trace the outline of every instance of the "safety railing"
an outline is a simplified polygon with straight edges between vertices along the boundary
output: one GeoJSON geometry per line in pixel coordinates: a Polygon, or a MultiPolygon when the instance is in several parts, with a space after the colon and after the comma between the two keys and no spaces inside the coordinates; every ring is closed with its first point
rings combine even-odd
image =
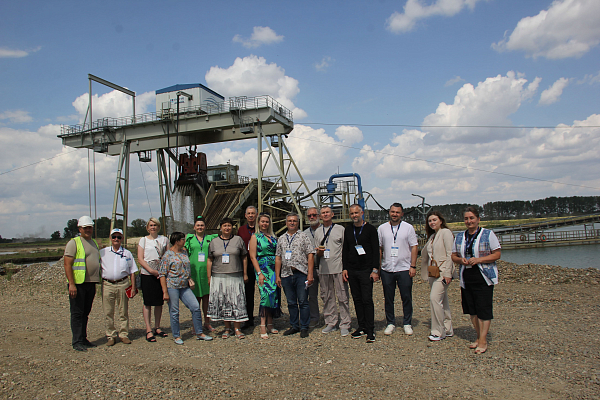
{"type": "Polygon", "coordinates": [[[506,244],[521,244],[534,243],[570,241],[582,241],[594,239],[600,239],[600,229],[590,229],[586,230],[555,231],[547,232],[531,232],[516,234],[499,235],[498,237],[501,245],[506,244]]]}
{"type": "MultiPolygon", "coordinates": [[[[232,97],[222,102],[208,103],[198,106],[180,108],[179,115],[202,115],[219,114],[225,112],[256,109],[268,107],[272,109],[283,117],[291,121],[293,118],[293,113],[270,96],[265,95],[253,97],[232,97]]],[[[166,115],[167,118],[175,117],[177,113],[175,109],[170,109],[154,112],[117,118],[107,117],[99,119],[90,123],[71,125],[69,126],[65,125],[61,126],[61,134],[57,137],[65,137],[95,131],[99,131],[109,128],[116,128],[140,123],[144,123],[164,120],[166,115]]]]}

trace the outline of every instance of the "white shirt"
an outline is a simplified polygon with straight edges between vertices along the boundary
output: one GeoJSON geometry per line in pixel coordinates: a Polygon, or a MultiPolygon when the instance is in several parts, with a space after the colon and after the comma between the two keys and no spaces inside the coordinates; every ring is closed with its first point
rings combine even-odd
{"type": "Polygon", "coordinates": [[[378,227],[378,231],[379,245],[383,251],[381,264],[384,271],[389,272],[395,272],[406,271],[410,269],[411,257],[411,247],[418,245],[418,240],[413,226],[406,222],[401,221],[400,225],[392,226],[390,222],[383,224],[378,227]],[[392,256],[392,247],[397,247],[397,256],[392,256]]]}
{"type": "Polygon", "coordinates": [[[115,252],[112,246],[101,249],[100,251],[102,274],[103,279],[114,281],[122,279],[138,271],[138,269],[134,260],[131,252],[121,247],[118,252],[115,252]]]}
{"type": "MultiPolygon", "coordinates": [[[[153,269],[158,269],[158,265],[161,257],[166,252],[168,244],[168,240],[165,236],[160,235],[155,239],[149,239],[146,237],[141,238],[138,246],[144,248],[144,259],[153,269]]],[[[151,275],[145,268],[141,268],[140,273],[144,275],[151,275]]]]}

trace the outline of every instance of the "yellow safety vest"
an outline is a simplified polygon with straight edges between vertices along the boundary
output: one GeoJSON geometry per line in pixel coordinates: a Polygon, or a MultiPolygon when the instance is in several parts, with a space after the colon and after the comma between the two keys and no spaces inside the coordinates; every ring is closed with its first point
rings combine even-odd
{"type": "MultiPolygon", "coordinates": [[[[81,284],[84,282],[86,274],[86,256],[82,241],[80,236],[74,238],[77,248],[76,254],[72,268],[75,282],[75,284],[81,284]]],[[[92,239],[98,249],[100,248],[95,240],[96,239],[92,239]]]]}

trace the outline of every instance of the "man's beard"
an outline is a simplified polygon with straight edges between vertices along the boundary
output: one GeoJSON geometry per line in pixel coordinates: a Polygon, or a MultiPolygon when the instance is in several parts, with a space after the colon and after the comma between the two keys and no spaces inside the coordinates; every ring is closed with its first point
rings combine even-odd
{"type": "Polygon", "coordinates": [[[320,223],[318,219],[317,220],[311,221],[310,222],[310,226],[313,228],[318,227],[320,223]]]}

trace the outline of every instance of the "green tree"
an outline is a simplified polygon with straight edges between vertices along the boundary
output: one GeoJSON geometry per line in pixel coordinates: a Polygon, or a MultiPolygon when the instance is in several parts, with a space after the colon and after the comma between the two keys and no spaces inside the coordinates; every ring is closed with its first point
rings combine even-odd
{"type": "Polygon", "coordinates": [[[61,236],[60,231],[55,231],[55,232],[51,234],[51,240],[59,240],[61,236]]]}
{"type": "Polygon", "coordinates": [[[79,231],[77,224],[78,224],[78,220],[76,219],[71,219],[67,222],[67,226],[64,228],[64,232],[63,237],[67,239],[70,239],[78,235],[79,231]]]}
{"type": "Polygon", "coordinates": [[[131,237],[138,237],[145,236],[147,232],[146,227],[147,222],[143,219],[136,219],[131,222],[131,226],[128,230],[128,235],[129,233],[131,237]]]}
{"type": "Polygon", "coordinates": [[[107,217],[100,217],[95,221],[97,232],[98,237],[101,238],[107,238],[110,234],[110,226],[111,220],[107,217]]]}

